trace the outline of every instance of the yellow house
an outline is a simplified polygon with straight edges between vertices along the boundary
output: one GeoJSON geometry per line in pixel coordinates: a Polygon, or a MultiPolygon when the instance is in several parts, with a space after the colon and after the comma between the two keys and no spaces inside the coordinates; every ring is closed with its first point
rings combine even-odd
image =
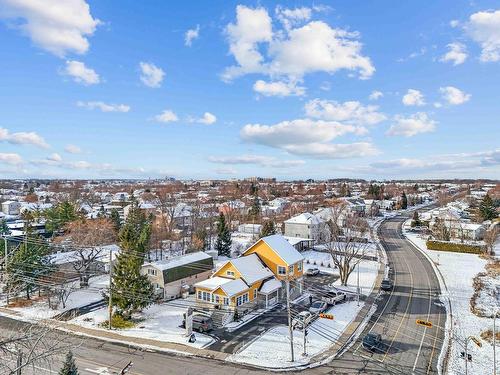
{"type": "Polygon", "coordinates": [[[234,309],[244,305],[256,304],[261,301],[264,308],[275,304],[284,294],[284,281],[288,279],[291,283],[291,295],[302,292],[303,256],[280,235],[272,235],[261,239],[244,252],[241,257],[229,260],[216,271],[210,279],[195,284],[196,292],[196,298],[199,304],[207,306],[214,305],[222,309],[234,309]]]}

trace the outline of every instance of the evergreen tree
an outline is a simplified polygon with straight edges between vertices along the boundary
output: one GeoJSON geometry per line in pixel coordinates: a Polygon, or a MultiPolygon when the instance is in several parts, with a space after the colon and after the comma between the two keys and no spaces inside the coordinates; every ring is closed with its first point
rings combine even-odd
{"type": "Polygon", "coordinates": [[[265,222],[264,223],[262,227],[260,235],[262,237],[260,238],[276,234],[276,229],[274,221],[270,220],[269,220],[265,222]]]}
{"type": "Polygon", "coordinates": [[[5,220],[1,219],[3,220],[0,220],[0,235],[6,235],[10,234],[10,231],[5,220]]]}
{"type": "Polygon", "coordinates": [[[119,232],[121,228],[122,222],[121,224],[121,219],[119,213],[117,209],[112,209],[111,212],[111,217],[110,217],[116,231],[117,232],[119,232]]]}
{"type": "Polygon", "coordinates": [[[54,234],[61,230],[64,226],[66,224],[79,218],[80,215],[78,213],[75,205],[68,201],[64,201],[49,209],[44,212],[44,214],[46,221],[45,227],[47,232],[50,234],[54,234]]]}
{"type": "Polygon", "coordinates": [[[403,209],[407,209],[408,205],[408,200],[406,195],[404,191],[403,191],[402,195],[401,204],[401,208],[403,209]]]}
{"type": "Polygon", "coordinates": [[[249,215],[253,218],[256,219],[259,215],[261,211],[261,208],[259,198],[256,194],[254,197],[254,199],[252,205],[249,211],[249,215]]]}
{"type": "Polygon", "coordinates": [[[230,257],[231,253],[231,244],[232,246],[231,234],[227,226],[224,214],[220,212],[219,218],[217,224],[217,229],[218,235],[215,247],[218,252],[218,255],[230,257]]]}
{"type": "Polygon", "coordinates": [[[150,305],[152,301],[154,291],[152,285],[146,275],[141,275],[140,272],[148,247],[151,231],[151,225],[144,214],[138,207],[137,203],[133,201],[129,214],[119,234],[120,245],[121,251],[116,260],[116,264],[113,269],[112,288],[112,305],[117,307],[117,312],[126,319],[130,319],[132,313],[140,310],[150,305]]]}
{"type": "Polygon", "coordinates": [[[479,212],[481,217],[483,221],[488,220],[494,219],[498,216],[494,203],[490,196],[487,193],[479,205],[479,212]]]}
{"type": "Polygon", "coordinates": [[[66,356],[65,362],[64,362],[63,366],[59,372],[59,375],[79,375],[78,370],[76,365],[75,360],[71,351],[69,351],[66,356]]]}
{"type": "Polygon", "coordinates": [[[14,291],[26,291],[26,299],[30,299],[32,293],[40,284],[41,279],[50,274],[53,270],[53,266],[47,256],[49,252],[47,246],[38,244],[40,239],[36,239],[37,242],[34,242],[35,238],[28,238],[20,244],[18,248],[9,259],[7,267],[9,273],[8,286],[9,290],[14,291]]]}
{"type": "Polygon", "coordinates": [[[415,211],[413,215],[413,216],[411,224],[412,227],[420,226],[421,224],[421,220],[420,222],[418,211],[415,211]]]}

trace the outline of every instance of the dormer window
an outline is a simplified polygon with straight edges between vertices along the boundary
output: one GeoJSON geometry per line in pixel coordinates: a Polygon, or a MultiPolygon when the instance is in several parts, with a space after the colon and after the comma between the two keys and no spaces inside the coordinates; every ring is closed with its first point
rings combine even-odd
{"type": "Polygon", "coordinates": [[[232,271],[228,271],[230,270],[226,271],[226,275],[233,278],[235,277],[235,273],[232,271]]]}

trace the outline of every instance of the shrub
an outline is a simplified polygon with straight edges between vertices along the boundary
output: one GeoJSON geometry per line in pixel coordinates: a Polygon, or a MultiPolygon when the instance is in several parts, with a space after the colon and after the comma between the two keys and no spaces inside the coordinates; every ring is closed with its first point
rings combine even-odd
{"type": "MultiPolygon", "coordinates": [[[[132,320],[127,320],[122,316],[118,314],[114,314],[112,317],[111,321],[112,325],[112,328],[121,329],[125,329],[132,328],[135,326],[135,322],[131,321],[132,320]]],[[[107,320],[100,324],[100,326],[104,328],[108,328],[109,324],[109,320],[107,320]]]]}
{"type": "Polygon", "coordinates": [[[430,250],[445,251],[462,253],[481,254],[484,252],[483,247],[478,245],[472,245],[459,243],[438,241],[434,240],[428,240],[426,243],[427,248],[430,250]]]}

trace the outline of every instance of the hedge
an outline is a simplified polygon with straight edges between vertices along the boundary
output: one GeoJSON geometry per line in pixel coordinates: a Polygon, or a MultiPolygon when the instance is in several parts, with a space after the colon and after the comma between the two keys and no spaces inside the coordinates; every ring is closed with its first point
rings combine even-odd
{"type": "Polygon", "coordinates": [[[434,240],[428,240],[426,243],[427,248],[430,250],[446,251],[453,252],[463,253],[480,254],[484,253],[483,247],[478,245],[471,245],[459,243],[438,241],[434,240]]]}

